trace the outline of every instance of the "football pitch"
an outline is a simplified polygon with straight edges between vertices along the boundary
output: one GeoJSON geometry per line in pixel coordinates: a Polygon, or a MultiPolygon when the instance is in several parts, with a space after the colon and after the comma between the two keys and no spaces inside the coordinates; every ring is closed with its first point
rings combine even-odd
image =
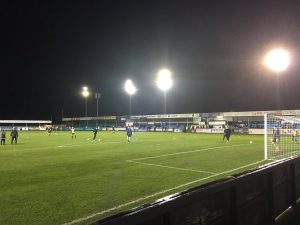
{"type": "Polygon", "coordinates": [[[99,132],[96,141],[92,141],[93,132],[77,132],[77,139],[72,140],[70,132],[53,132],[50,137],[44,132],[19,132],[19,144],[11,145],[8,137],[5,146],[0,146],[0,225],[29,224],[33,225],[42,224],[88,224],[102,218],[143,204],[152,202],[159,198],[191,188],[211,181],[254,168],[266,163],[263,159],[263,136],[233,134],[229,143],[222,141],[223,134],[160,133],[149,133],[137,132],[133,134],[132,142],[127,143],[125,132],[99,132]]]}

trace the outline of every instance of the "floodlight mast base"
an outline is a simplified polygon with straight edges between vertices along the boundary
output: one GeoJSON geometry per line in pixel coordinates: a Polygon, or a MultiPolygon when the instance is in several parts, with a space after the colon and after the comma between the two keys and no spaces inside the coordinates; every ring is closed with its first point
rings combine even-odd
{"type": "Polygon", "coordinates": [[[88,127],[87,113],[87,96],[85,99],[85,111],[86,123],[86,127],[88,127]]]}
{"type": "Polygon", "coordinates": [[[167,114],[167,110],[166,101],[166,91],[162,92],[164,93],[164,114],[167,114]]]}
{"type": "Polygon", "coordinates": [[[277,100],[276,98],[277,105],[277,109],[280,110],[281,110],[281,105],[280,90],[280,75],[277,71],[276,75],[277,77],[277,100]]]}
{"type": "Polygon", "coordinates": [[[97,114],[96,114],[98,118],[98,109],[99,109],[98,106],[99,99],[101,99],[101,93],[95,93],[95,97],[97,104],[97,113],[96,111],[97,114]]]}
{"type": "Polygon", "coordinates": [[[264,159],[266,160],[268,159],[267,150],[267,137],[268,139],[267,132],[267,114],[264,114],[264,159]]]}
{"type": "Polygon", "coordinates": [[[131,100],[131,94],[129,94],[129,116],[131,116],[132,112],[132,108],[131,103],[132,105],[131,100]]]}

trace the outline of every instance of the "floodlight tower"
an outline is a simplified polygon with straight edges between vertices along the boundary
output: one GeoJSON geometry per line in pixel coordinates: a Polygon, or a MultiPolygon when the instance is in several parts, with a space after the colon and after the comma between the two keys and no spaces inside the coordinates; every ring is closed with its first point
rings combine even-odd
{"type": "Polygon", "coordinates": [[[96,116],[98,117],[98,102],[100,98],[101,100],[101,93],[95,93],[95,98],[97,103],[96,107],[97,106],[96,116]]]}
{"type": "MultiPolygon", "coordinates": [[[[84,86],[82,89],[81,95],[82,93],[82,95],[85,99],[85,117],[87,117],[87,99],[90,93],[89,92],[88,87],[84,86]]],[[[88,125],[88,120],[87,122],[87,127],[88,125]]]]}
{"type": "Polygon", "coordinates": [[[131,115],[131,108],[132,110],[131,101],[131,97],[137,90],[132,81],[131,80],[127,80],[125,83],[124,87],[125,91],[129,94],[129,115],[131,115]]]}
{"type": "Polygon", "coordinates": [[[280,74],[286,70],[290,64],[290,57],[289,53],[285,49],[279,48],[271,50],[267,53],[264,59],[264,63],[268,68],[276,73],[277,77],[277,107],[280,111],[281,108],[280,97],[280,74]]]}
{"type": "Polygon", "coordinates": [[[164,95],[164,114],[168,113],[167,112],[166,101],[166,94],[167,90],[169,90],[173,84],[173,81],[171,77],[172,73],[167,69],[163,69],[159,71],[158,74],[156,81],[156,85],[163,91],[164,95]]]}

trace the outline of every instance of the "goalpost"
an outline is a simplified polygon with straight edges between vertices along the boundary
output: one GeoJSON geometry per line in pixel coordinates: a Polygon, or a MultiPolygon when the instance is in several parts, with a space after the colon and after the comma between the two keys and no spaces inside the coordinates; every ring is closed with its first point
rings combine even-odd
{"type": "Polygon", "coordinates": [[[300,114],[296,115],[283,115],[269,114],[265,114],[264,117],[264,159],[279,159],[286,158],[297,155],[300,155],[300,140],[299,136],[300,130],[300,114]]]}

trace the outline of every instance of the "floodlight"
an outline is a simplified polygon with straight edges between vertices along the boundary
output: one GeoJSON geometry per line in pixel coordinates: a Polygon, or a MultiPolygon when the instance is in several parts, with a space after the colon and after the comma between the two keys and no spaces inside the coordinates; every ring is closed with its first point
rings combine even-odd
{"type": "Polygon", "coordinates": [[[164,114],[166,114],[166,95],[167,90],[169,90],[173,84],[173,81],[171,77],[172,73],[167,69],[162,69],[158,72],[158,76],[156,80],[156,85],[163,91],[164,95],[164,114]]]}
{"type": "Polygon", "coordinates": [[[276,72],[281,72],[285,70],[286,70],[290,63],[290,57],[289,53],[285,50],[280,48],[276,49],[274,49],[269,52],[266,56],[264,60],[264,63],[267,67],[276,72]]]}
{"type": "Polygon", "coordinates": [[[163,69],[159,71],[158,76],[156,82],[157,85],[161,90],[166,91],[171,88],[171,87],[173,83],[173,82],[171,78],[171,73],[170,71],[166,69],[163,69]]]}
{"type": "Polygon", "coordinates": [[[82,94],[83,97],[87,98],[89,95],[90,94],[87,87],[83,87],[82,89],[83,89],[81,94],[82,94]]]}
{"type": "Polygon", "coordinates": [[[124,87],[125,91],[129,94],[129,115],[131,115],[131,97],[137,90],[132,81],[131,80],[127,80],[125,83],[124,87]]]}
{"type": "MultiPolygon", "coordinates": [[[[264,60],[264,64],[278,75],[280,74],[278,73],[285,71],[290,64],[290,56],[288,52],[284,49],[280,48],[278,48],[270,51],[266,56],[264,60]]],[[[280,76],[277,76],[277,98],[276,96],[277,104],[277,108],[279,109],[281,108],[280,99],[280,76]]]]}
{"type": "Polygon", "coordinates": [[[134,94],[135,93],[137,89],[136,88],[131,80],[127,80],[125,83],[124,88],[126,92],[130,95],[134,94]]]}
{"type": "MultiPolygon", "coordinates": [[[[90,93],[88,89],[88,87],[84,86],[82,89],[81,95],[82,93],[82,95],[85,99],[85,117],[87,117],[87,100],[90,93]]],[[[88,127],[88,121],[85,122],[87,122],[86,127],[88,127]]]]}

